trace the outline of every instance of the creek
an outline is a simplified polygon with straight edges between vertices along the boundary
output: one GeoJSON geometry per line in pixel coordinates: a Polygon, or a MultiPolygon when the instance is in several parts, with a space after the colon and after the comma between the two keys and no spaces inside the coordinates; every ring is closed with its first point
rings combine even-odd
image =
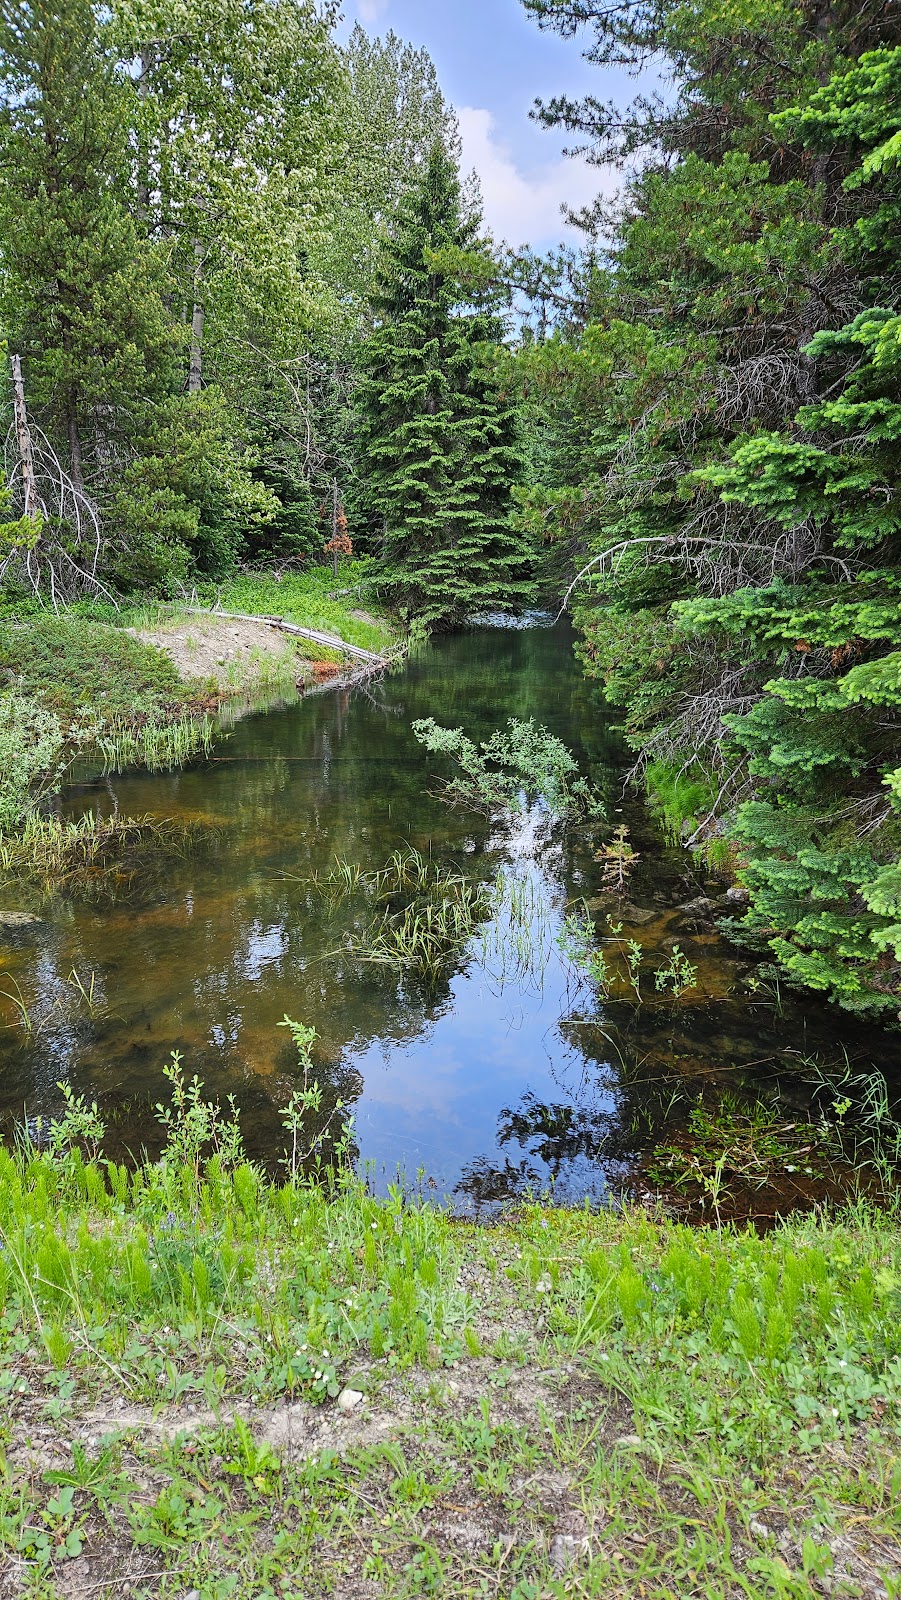
{"type": "MultiPolygon", "coordinates": [[[[601,693],[580,674],[569,627],[533,618],[527,626],[483,626],[437,640],[381,682],[333,690],[240,720],[206,760],[171,774],[134,773],[78,785],[65,796],[66,813],[147,814],[206,825],[210,847],[166,865],[165,873],[111,904],[51,899],[32,928],[1,935],[0,988],[20,994],[34,1020],[29,1034],[7,1001],[0,1038],[0,1112],[7,1127],[60,1113],[60,1079],[99,1103],[116,1154],[160,1145],[153,1105],[167,1093],[162,1068],[176,1049],[213,1097],[236,1096],[249,1154],[273,1164],[284,1141],[279,1115],[297,1082],[297,1057],[282,1021],[286,1015],[316,1028],[315,1069],[328,1104],[341,1097],[354,1116],[354,1141],[377,1189],[399,1176],[467,1211],[552,1187],[557,1200],[577,1202],[644,1185],[642,1159],[707,1088],[740,1087],[782,1107],[811,1102],[801,1063],[812,1055],[890,1067],[896,1051],[887,1035],[755,979],[752,957],[723,940],[710,916],[683,908],[724,889],[684,850],[667,846],[645,809],[622,785],[627,758],[601,693]],[[579,827],[550,833],[535,813],[505,827],[446,805],[436,794],[436,761],[415,740],[410,724],[428,716],[483,739],[508,717],[533,717],[568,744],[604,795],[612,821],[628,823],[639,859],[624,897],[609,905],[650,975],[641,1005],[622,986],[604,999],[561,953],[555,938],[567,905],[582,897],[601,907],[597,839],[579,827]],[[529,905],[527,950],[483,929],[435,985],[365,961],[347,945],[363,914],[353,898],[330,901],[310,885],[339,859],[373,871],[398,848],[409,848],[488,884],[503,867],[529,905]],[[676,942],[697,971],[697,984],[678,999],[656,992],[652,975],[676,942]]],[[[785,1179],[801,1201],[817,1198],[817,1179],[785,1179]]],[[[777,1187],[767,1203],[776,1208],[792,1200],[777,1187]]]]}

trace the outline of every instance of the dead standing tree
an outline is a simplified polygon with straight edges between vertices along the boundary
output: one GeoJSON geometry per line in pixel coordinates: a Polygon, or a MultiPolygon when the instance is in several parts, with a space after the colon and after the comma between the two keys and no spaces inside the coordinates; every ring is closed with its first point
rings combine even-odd
{"type": "Polygon", "coordinates": [[[13,389],[13,420],[5,444],[4,465],[12,506],[21,520],[22,532],[0,559],[0,583],[10,572],[17,571],[42,602],[47,595],[54,609],[85,592],[100,593],[115,604],[115,599],[97,575],[102,545],[101,523],[95,506],[65,471],[45,434],[28,416],[20,356],[11,357],[13,389]]]}

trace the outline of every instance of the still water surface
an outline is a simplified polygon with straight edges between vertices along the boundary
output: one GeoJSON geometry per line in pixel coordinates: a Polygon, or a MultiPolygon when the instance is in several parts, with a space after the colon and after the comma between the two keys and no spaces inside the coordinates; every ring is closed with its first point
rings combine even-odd
{"type": "Polygon", "coordinates": [[[0,945],[0,977],[18,983],[40,1027],[30,1038],[13,1026],[0,1035],[0,1109],[7,1124],[60,1111],[59,1079],[98,1099],[120,1150],[158,1146],[153,1106],[166,1089],[161,1070],[174,1049],[217,1097],[236,1095],[251,1155],[274,1162],[282,1142],[279,1115],[297,1081],[296,1057],[281,1021],[287,1014],[317,1028],[316,1069],[328,1098],[342,1097],[355,1114],[355,1143],[379,1188],[400,1173],[466,1209],[552,1185],[559,1200],[604,1199],[652,1142],[685,1083],[735,1081],[788,1094],[797,1055],[846,1047],[872,1061],[888,1044],[878,1033],[868,1040],[825,1008],[748,993],[749,958],[680,908],[715,887],[685,852],[667,848],[635,801],[622,796],[625,754],[601,695],[579,674],[567,625],[483,628],[438,640],[382,683],[331,692],[241,721],[208,761],[172,775],[135,774],[78,788],[66,801],[73,814],[90,808],[197,820],[213,828],[212,847],[174,865],[138,898],[103,907],[61,901],[43,909],[43,924],[0,945]],[[554,938],[568,901],[597,896],[602,872],[584,831],[549,837],[535,816],[504,828],[448,807],[435,796],[435,762],[412,737],[411,722],[427,715],[483,738],[509,716],[534,717],[566,742],[604,793],[614,820],[627,820],[641,857],[620,916],[652,973],[676,940],[698,969],[698,985],[679,1002],[655,995],[652,975],[645,1004],[601,1000],[560,954],[554,938]],[[525,882],[535,908],[532,958],[514,971],[500,939],[479,944],[436,989],[361,961],[341,948],[362,919],[358,902],[328,906],[308,881],[340,858],[372,870],[407,845],[490,883],[501,865],[525,882]],[[74,969],[95,994],[93,1006],[80,1001],[68,977],[74,969]]]}

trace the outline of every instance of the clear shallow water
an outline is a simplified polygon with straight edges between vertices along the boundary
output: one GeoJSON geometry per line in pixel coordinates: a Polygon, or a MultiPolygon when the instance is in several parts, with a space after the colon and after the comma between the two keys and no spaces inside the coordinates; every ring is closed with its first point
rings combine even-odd
{"type": "MultiPolygon", "coordinates": [[[[316,1068],[328,1101],[341,1096],[353,1110],[358,1151],[380,1187],[401,1172],[466,1209],[553,1185],[558,1199],[600,1199],[627,1174],[636,1153],[652,1144],[679,1086],[708,1080],[790,1088],[796,1055],[847,1048],[862,1059],[892,1063],[895,1044],[812,1003],[787,1003],[782,1015],[747,994],[748,959],[679,909],[707,887],[702,870],[681,851],[666,849],[639,808],[621,797],[624,754],[601,696],[578,672],[567,627],[483,628],[440,640],[382,683],[331,692],[241,721],[208,762],[172,775],[137,774],[81,787],[68,797],[67,808],[197,819],[213,828],[212,848],[171,866],[143,897],[104,907],[60,901],[42,909],[43,924],[0,943],[0,988],[19,986],[40,1027],[29,1039],[13,1025],[0,1034],[0,1110],[7,1124],[60,1111],[59,1079],[98,1099],[119,1150],[158,1144],[153,1105],[166,1091],[161,1069],[174,1049],[214,1096],[236,1095],[251,1155],[274,1162],[281,1146],[280,1113],[297,1081],[296,1058],[281,1019],[287,1014],[317,1028],[316,1068]],[[597,895],[601,876],[588,835],[575,831],[536,850],[534,818],[497,831],[481,818],[449,809],[433,795],[435,762],[413,739],[411,722],[428,715],[483,738],[508,716],[533,716],[565,740],[631,828],[641,855],[623,913],[624,933],[641,941],[650,970],[668,956],[674,937],[698,968],[698,986],[676,1004],[649,991],[641,1008],[622,998],[602,1004],[561,956],[554,939],[567,901],[597,895]],[[501,865],[526,884],[534,910],[532,956],[521,972],[491,933],[434,989],[361,961],[341,947],[363,919],[358,901],[329,906],[308,882],[340,857],[371,871],[407,844],[489,883],[501,865]],[[87,988],[94,979],[94,1006],[83,1004],[68,978],[74,968],[87,988]]],[[[14,1008],[2,999],[3,1021],[14,1024],[14,1008]]]]}

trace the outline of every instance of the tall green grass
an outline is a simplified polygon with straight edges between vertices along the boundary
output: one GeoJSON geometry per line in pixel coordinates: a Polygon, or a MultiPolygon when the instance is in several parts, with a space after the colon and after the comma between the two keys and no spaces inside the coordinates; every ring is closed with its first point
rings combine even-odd
{"type": "Polygon", "coordinates": [[[383,653],[398,641],[399,633],[387,618],[377,615],[372,622],[351,614],[359,610],[378,613],[379,608],[368,584],[368,563],[350,562],[342,565],[337,582],[330,568],[313,568],[301,573],[286,573],[279,578],[270,573],[240,573],[215,585],[206,585],[198,590],[198,603],[245,614],[276,615],[303,627],[330,634],[375,653],[383,653]]]}

